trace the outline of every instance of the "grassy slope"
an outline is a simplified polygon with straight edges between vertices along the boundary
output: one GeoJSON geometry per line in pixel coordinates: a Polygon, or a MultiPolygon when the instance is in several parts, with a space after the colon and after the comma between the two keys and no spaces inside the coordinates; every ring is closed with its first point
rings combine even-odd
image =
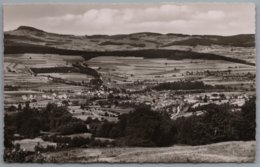
{"type": "Polygon", "coordinates": [[[44,154],[48,157],[47,161],[53,162],[78,162],[82,163],[89,162],[110,162],[115,163],[126,162],[135,163],[133,162],[142,163],[154,163],[159,162],[163,163],[167,163],[186,162],[184,163],[193,162],[197,163],[202,162],[204,163],[209,162],[235,162],[239,163],[244,162],[254,162],[255,158],[255,148],[256,144],[255,141],[242,142],[240,141],[236,141],[234,142],[226,142],[207,145],[197,146],[179,146],[155,148],[101,148],[79,149],[49,153],[44,154]]]}

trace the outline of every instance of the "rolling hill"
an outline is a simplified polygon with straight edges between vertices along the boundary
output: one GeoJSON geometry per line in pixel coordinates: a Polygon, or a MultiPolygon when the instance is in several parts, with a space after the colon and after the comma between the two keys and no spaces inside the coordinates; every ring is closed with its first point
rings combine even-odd
{"type": "Polygon", "coordinates": [[[251,65],[255,65],[254,63],[234,57],[227,57],[223,55],[219,55],[208,53],[193,52],[190,50],[182,50],[178,48],[181,46],[189,47],[200,46],[211,46],[215,45],[227,47],[255,47],[255,36],[252,34],[245,35],[227,36],[199,35],[169,34],[164,34],[148,32],[143,32],[130,34],[108,35],[91,35],[79,36],[50,33],[36,28],[25,26],[19,26],[16,30],[4,32],[4,53],[7,54],[34,53],[43,53],[67,55],[80,55],[87,59],[99,56],[128,56],[154,58],[165,58],[178,60],[181,59],[195,59],[218,60],[223,60],[245,64],[251,65]],[[174,49],[166,48],[170,46],[178,46],[174,49]]]}
{"type": "Polygon", "coordinates": [[[252,34],[246,34],[231,36],[224,36],[202,35],[195,35],[173,34],[165,34],[146,32],[135,33],[131,34],[107,35],[95,35],[87,36],[89,35],[81,36],[67,35],[57,34],[46,32],[42,30],[31,27],[25,26],[19,26],[16,30],[4,32],[4,38],[5,46],[16,45],[21,44],[33,44],[37,45],[54,47],[64,49],[68,49],[67,46],[71,49],[76,50],[93,51],[97,50],[101,51],[112,50],[126,50],[149,49],[156,49],[160,48],[162,49],[166,46],[179,45],[188,46],[205,45],[203,46],[219,45],[241,47],[255,47],[255,36],[252,34]]]}

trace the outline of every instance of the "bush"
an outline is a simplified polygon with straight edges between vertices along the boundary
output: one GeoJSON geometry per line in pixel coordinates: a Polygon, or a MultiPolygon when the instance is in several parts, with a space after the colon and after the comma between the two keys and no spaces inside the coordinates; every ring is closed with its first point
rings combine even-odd
{"type": "Polygon", "coordinates": [[[60,126],[58,130],[62,135],[68,135],[77,133],[81,133],[88,132],[87,128],[84,122],[73,122],[69,123],[65,125],[60,126]]]}

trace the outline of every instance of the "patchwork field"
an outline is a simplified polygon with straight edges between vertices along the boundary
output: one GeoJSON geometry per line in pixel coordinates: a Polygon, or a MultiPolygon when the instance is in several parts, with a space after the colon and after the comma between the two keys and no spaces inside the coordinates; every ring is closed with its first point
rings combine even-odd
{"type": "MultiPolygon", "coordinates": [[[[129,83],[137,81],[163,82],[167,81],[171,82],[183,79],[191,79],[200,80],[202,77],[205,82],[213,85],[221,82],[225,85],[230,83],[231,85],[236,84],[229,81],[225,81],[222,77],[218,76],[212,77],[205,77],[205,71],[222,72],[228,72],[236,77],[244,76],[249,73],[255,76],[255,66],[248,65],[237,63],[221,60],[192,60],[188,59],[178,60],[171,60],[159,58],[153,59],[138,57],[101,56],[93,58],[86,62],[88,66],[96,70],[106,78],[109,78],[119,84],[129,83]]],[[[5,82],[6,85],[11,84],[13,85],[28,84],[32,87],[40,83],[50,83],[47,76],[58,78],[69,81],[82,82],[80,81],[89,82],[93,77],[85,74],[77,73],[42,73],[36,76],[32,73],[31,68],[66,67],[72,67],[72,63],[85,61],[82,56],[65,56],[46,54],[16,54],[14,55],[6,55],[4,60],[5,82]]],[[[238,83],[248,84],[247,79],[238,83]]],[[[232,79],[235,83],[236,79],[232,79]]]]}
{"type": "Polygon", "coordinates": [[[35,83],[49,82],[47,76],[51,76],[63,79],[65,79],[77,81],[88,80],[92,78],[94,78],[90,76],[85,75],[87,74],[75,73],[71,74],[63,73],[40,73],[42,74],[36,76],[31,69],[32,68],[44,68],[67,67],[72,67],[72,63],[79,62],[83,61],[84,59],[80,56],[65,56],[50,54],[7,54],[4,59],[4,63],[5,83],[6,85],[10,83],[11,84],[12,83],[13,85],[23,83],[23,82],[30,83],[35,83]]]}
{"type": "MultiPolygon", "coordinates": [[[[100,73],[106,86],[116,87],[123,85],[132,84],[136,82],[143,82],[147,84],[153,84],[163,82],[172,82],[182,80],[193,80],[202,81],[207,84],[214,85],[222,85],[237,88],[242,88],[248,91],[255,88],[255,75],[256,67],[251,65],[242,64],[223,60],[193,60],[189,59],[177,60],[170,60],[162,58],[150,59],[152,58],[134,57],[101,56],[86,60],[80,56],[64,56],[52,54],[6,54],[4,61],[5,85],[10,85],[20,87],[20,90],[32,90],[44,92],[49,91],[54,91],[67,93],[71,91],[76,92],[80,92],[89,89],[89,88],[75,84],[88,83],[93,77],[93,76],[77,72],[49,72],[36,74],[30,69],[37,68],[53,68],[64,67],[73,68],[72,64],[80,62],[86,64],[93,69],[100,73]],[[73,84],[66,84],[65,82],[75,83],[73,84]],[[59,81],[55,81],[52,79],[59,79],[59,81]]],[[[5,94],[5,101],[11,103],[13,99],[21,101],[17,95],[13,94],[5,94]]],[[[80,116],[85,118],[87,116],[80,116]]],[[[245,54],[250,51],[245,52],[245,54]]]]}
{"type": "Polygon", "coordinates": [[[111,56],[103,57],[99,57],[93,58],[87,62],[89,66],[98,70],[104,76],[110,78],[120,84],[133,82],[138,81],[163,82],[170,82],[177,81],[183,79],[187,79],[202,80],[209,84],[215,85],[216,84],[224,85],[231,84],[231,85],[244,83],[245,84],[254,84],[254,80],[248,81],[247,79],[238,81],[236,77],[241,77],[250,73],[255,76],[255,66],[241,64],[222,60],[192,60],[188,59],[180,60],[156,59],[151,59],[139,57],[127,57],[123,58],[121,57],[111,56]],[[227,81],[223,80],[223,76],[219,75],[211,76],[206,77],[204,73],[208,71],[215,73],[222,72],[226,74],[234,76],[231,81],[227,81]]]}

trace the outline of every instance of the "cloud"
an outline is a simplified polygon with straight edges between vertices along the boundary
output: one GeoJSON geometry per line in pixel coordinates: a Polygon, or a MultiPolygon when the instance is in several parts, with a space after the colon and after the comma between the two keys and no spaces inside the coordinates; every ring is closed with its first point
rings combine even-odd
{"type": "Polygon", "coordinates": [[[254,5],[250,4],[189,4],[161,4],[147,5],[133,6],[125,4],[126,5],[113,5],[108,5],[100,7],[97,5],[80,13],[75,13],[75,11],[68,11],[62,15],[58,15],[52,16],[52,15],[36,18],[34,21],[30,20],[29,24],[37,26],[42,25],[38,28],[42,28],[48,31],[70,34],[111,34],[128,33],[149,31],[149,32],[172,33],[199,34],[211,34],[230,35],[238,33],[255,33],[254,12],[254,5]]]}
{"type": "Polygon", "coordinates": [[[222,11],[211,10],[203,13],[196,13],[193,17],[193,19],[202,20],[217,20],[224,19],[226,16],[224,12],[222,11]]]}
{"type": "Polygon", "coordinates": [[[120,9],[112,9],[106,8],[98,9],[93,9],[89,10],[82,14],[77,15],[69,14],[64,15],[66,16],[52,17],[45,17],[46,21],[54,21],[58,22],[69,21],[73,21],[73,19],[78,22],[87,23],[91,22],[92,23],[108,24],[109,23],[138,23],[148,21],[172,21],[173,19],[177,19],[182,18],[186,16],[187,18],[187,14],[191,12],[191,10],[188,10],[188,7],[179,5],[163,5],[158,7],[139,9],[130,8],[120,9]]]}

